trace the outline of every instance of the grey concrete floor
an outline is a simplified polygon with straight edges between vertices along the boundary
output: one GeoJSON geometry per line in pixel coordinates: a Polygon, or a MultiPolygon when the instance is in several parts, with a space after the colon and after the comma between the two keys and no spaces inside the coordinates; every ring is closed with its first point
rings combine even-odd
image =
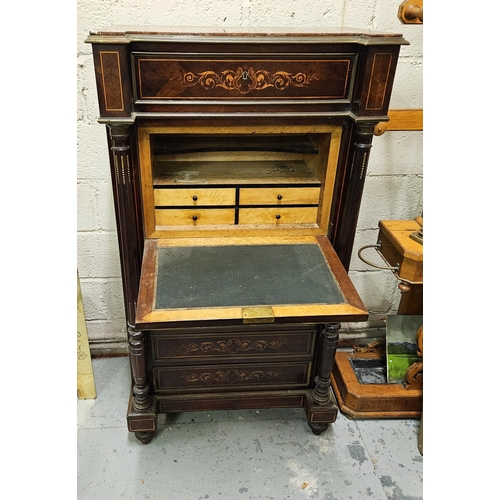
{"type": "Polygon", "coordinates": [[[127,429],[126,418],[130,381],[128,357],[93,359],[97,396],[96,400],[78,400],[78,433],[77,484],[79,500],[145,499],[186,500],[314,499],[325,500],[369,499],[414,500],[423,498],[423,458],[417,448],[420,420],[350,420],[340,413],[336,422],[320,436],[314,436],[308,427],[303,409],[228,411],[185,413],[164,417],[156,436],[149,445],[141,445],[127,429]]]}

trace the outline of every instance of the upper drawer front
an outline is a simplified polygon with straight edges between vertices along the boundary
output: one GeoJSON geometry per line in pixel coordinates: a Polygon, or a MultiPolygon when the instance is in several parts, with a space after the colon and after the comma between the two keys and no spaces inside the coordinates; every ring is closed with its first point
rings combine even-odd
{"type": "Polygon", "coordinates": [[[355,54],[328,55],[312,60],[297,54],[296,59],[272,58],[235,58],[222,59],[215,54],[206,59],[184,58],[173,58],[163,54],[135,53],[136,89],[136,101],[184,99],[206,100],[255,99],[345,99],[349,97],[351,76],[355,58],[355,54]]]}
{"type": "Polygon", "coordinates": [[[192,189],[154,189],[154,202],[155,206],[200,206],[235,205],[235,188],[212,189],[200,188],[194,188],[192,189]]]}
{"type": "Polygon", "coordinates": [[[284,188],[240,188],[240,205],[292,205],[309,204],[314,205],[319,203],[320,187],[306,188],[284,188]]]}
{"type": "Polygon", "coordinates": [[[160,364],[169,361],[198,358],[235,357],[259,356],[259,358],[278,355],[283,355],[311,356],[313,347],[315,330],[307,330],[299,332],[246,333],[224,334],[226,333],[193,336],[189,335],[158,335],[152,334],[152,350],[153,362],[160,364]]]}

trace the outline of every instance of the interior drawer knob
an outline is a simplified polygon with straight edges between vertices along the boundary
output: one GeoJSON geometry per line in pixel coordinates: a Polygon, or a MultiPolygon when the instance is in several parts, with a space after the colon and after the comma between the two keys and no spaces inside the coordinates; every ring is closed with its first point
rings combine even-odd
{"type": "Polygon", "coordinates": [[[197,195],[195,195],[191,198],[195,201],[199,200],[198,199],[197,195]]]}
{"type": "Polygon", "coordinates": [[[282,198],[283,198],[281,194],[280,193],[277,197],[278,200],[282,200],[282,198]]]}
{"type": "Polygon", "coordinates": [[[193,221],[195,221],[199,218],[198,217],[197,215],[193,215],[192,218],[193,221]]]}
{"type": "Polygon", "coordinates": [[[276,216],[276,219],[280,219],[281,217],[280,213],[279,215],[278,213],[276,216]]]}

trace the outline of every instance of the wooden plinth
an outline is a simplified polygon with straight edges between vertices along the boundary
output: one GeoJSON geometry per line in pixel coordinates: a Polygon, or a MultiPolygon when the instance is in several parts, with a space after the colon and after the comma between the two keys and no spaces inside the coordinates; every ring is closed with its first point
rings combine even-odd
{"type": "Polygon", "coordinates": [[[422,390],[407,389],[401,384],[364,384],[360,383],[349,360],[351,358],[373,358],[378,355],[371,353],[359,353],[337,352],[331,376],[332,386],[341,412],[354,419],[375,418],[420,418],[422,410],[422,390]]]}

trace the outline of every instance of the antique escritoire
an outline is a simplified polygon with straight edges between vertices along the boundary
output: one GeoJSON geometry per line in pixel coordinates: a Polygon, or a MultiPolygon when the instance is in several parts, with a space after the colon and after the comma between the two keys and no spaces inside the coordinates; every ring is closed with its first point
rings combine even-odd
{"type": "Polygon", "coordinates": [[[128,325],[132,386],[127,417],[129,430],[143,443],[149,443],[158,427],[158,415],[171,412],[290,407],[304,407],[311,431],[320,435],[336,418],[338,410],[329,381],[342,322],[366,321],[368,314],[347,274],[375,125],[386,120],[400,46],[407,43],[401,35],[344,29],[339,31],[259,29],[165,29],[116,27],[90,33],[86,41],[92,44],[101,122],[107,128],[126,317],[128,325]]]}

